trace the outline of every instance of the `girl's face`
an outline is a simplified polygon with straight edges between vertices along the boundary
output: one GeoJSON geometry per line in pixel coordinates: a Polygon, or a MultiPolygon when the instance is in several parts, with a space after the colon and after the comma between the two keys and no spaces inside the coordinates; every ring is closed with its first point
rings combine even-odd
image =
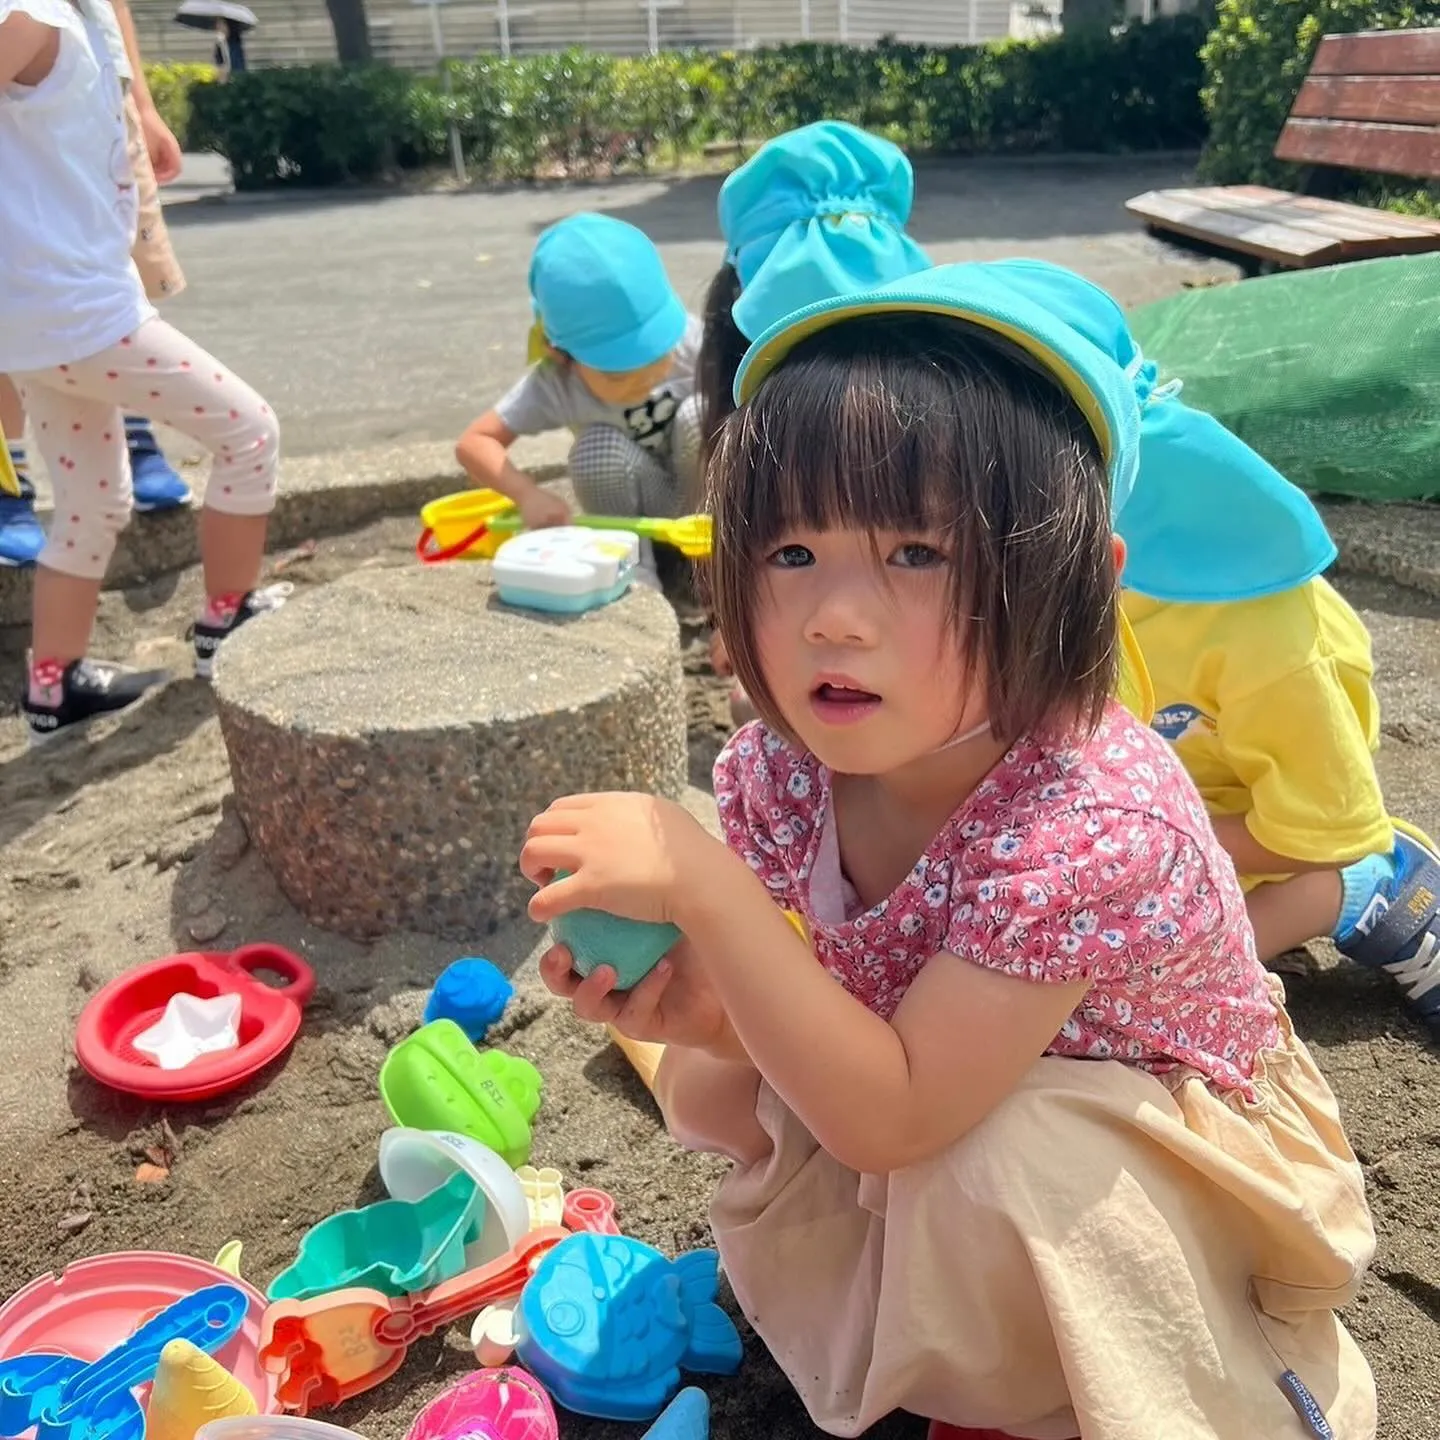
{"type": "Polygon", "coordinates": [[[965,679],[964,633],[958,634],[949,614],[950,560],[935,535],[831,530],[795,530],[782,534],[763,562],[754,634],[758,665],[791,732],[825,764],[837,773],[883,775],[921,759],[986,719],[987,699],[982,676],[965,679]]]}

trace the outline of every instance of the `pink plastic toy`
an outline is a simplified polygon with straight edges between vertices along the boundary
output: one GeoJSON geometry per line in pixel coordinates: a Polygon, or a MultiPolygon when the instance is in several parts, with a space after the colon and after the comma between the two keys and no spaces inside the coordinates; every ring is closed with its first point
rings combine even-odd
{"type": "Polygon", "coordinates": [[[405,1440],[513,1440],[559,1440],[558,1421],[549,1397],[539,1383],[524,1369],[513,1367],[481,1370],[466,1376],[420,1411],[405,1440]]]}
{"type": "Polygon", "coordinates": [[[254,1288],[204,1261],[170,1253],[133,1251],[107,1254],[75,1262],[59,1275],[47,1274],[25,1286],[0,1307],[0,1359],[35,1351],[55,1352],[92,1363],[127,1339],[145,1320],[175,1301],[205,1287],[222,1283],[240,1288],[250,1303],[241,1331],[215,1357],[251,1393],[261,1414],[279,1411],[273,1383],[265,1374],[259,1355],[265,1300],[254,1288]]]}
{"type": "Polygon", "coordinates": [[[608,1193],[594,1188],[580,1188],[568,1192],[565,1198],[563,1213],[564,1225],[573,1233],[590,1232],[600,1234],[619,1235],[621,1231],[615,1219],[616,1203],[608,1193]]]}

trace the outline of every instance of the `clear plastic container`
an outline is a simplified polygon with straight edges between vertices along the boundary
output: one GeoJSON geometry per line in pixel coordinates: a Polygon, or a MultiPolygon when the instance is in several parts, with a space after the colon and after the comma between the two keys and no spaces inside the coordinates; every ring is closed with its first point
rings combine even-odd
{"type": "Polygon", "coordinates": [[[245,1417],[234,1417],[208,1422],[197,1431],[196,1440],[365,1440],[357,1432],[331,1424],[291,1415],[258,1415],[245,1417]]]}

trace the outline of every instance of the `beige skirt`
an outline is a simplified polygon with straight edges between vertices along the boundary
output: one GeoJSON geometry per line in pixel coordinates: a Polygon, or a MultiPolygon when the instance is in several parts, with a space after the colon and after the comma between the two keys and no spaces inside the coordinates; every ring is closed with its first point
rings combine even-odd
{"type": "Polygon", "coordinates": [[[1281,1384],[1288,1371],[1299,1377],[1339,1440],[1371,1440],[1377,1429],[1375,1391],[1368,1365],[1333,1311],[1351,1300],[1373,1252],[1374,1237],[1358,1165],[1340,1126],[1334,1096],[1285,1018],[1283,1044],[1262,1058],[1255,1103],[1218,1095],[1192,1072],[1163,1079],[1117,1063],[1046,1057],[983,1123],[945,1153],[889,1176],[859,1175],[832,1160],[767,1085],[727,1134],[713,1101],[666,1117],[686,1144],[733,1155],[753,1146],[756,1120],[774,1149],[756,1164],[738,1165],[721,1183],[711,1210],[717,1245],[738,1301],[824,1431],[854,1437],[894,1410],[1036,1440],[1294,1440],[1323,1433],[1306,1425],[1281,1384]]]}
{"type": "Polygon", "coordinates": [[[125,97],[125,111],[129,157],[138,190],[138,228],[132,255],[148,297],[154,303],[178,294],[186,287],[186,280],[173,250],[159,197],[159,190],[143,139],[138,113],[133,98],[127,93],[125,97]]]}

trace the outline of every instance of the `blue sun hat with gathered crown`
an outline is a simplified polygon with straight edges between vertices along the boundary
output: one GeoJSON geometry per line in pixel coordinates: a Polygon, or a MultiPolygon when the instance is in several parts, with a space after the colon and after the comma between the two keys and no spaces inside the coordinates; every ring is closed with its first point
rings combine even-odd
{"type": "Polygon", "coordinates": [[[1125,503],[1116,505],[1116,529],[1127,545],[1124,585],[1157,600],[1208,603],[1244,600],[1295,588],[1324,571],[1336,558],[1337,550],[1310,498],[1214,417],[1183,403],[1178,381],[1159,385],[1157,367],[1143,356],[1116,301],[1103,290],[1069,270],[1036,259],[996,261],[993,268],[1011,288],[1041,305],[1113,358],[1131,380],[1141,411],[1138,478],[1125,503]]]}
{"type": "Polygon", "coordinates": [[[929,257],[905,232],[914,199],[914,175],[908,159],[896,145],[847,123],[823,120],[788,132],[769,141],[724,181],[718,203],[720,227],[743,290],[731,310],[737,328],[752,341],[793,311],[840,294],[868,289],[930,267],[929,257]]]}

